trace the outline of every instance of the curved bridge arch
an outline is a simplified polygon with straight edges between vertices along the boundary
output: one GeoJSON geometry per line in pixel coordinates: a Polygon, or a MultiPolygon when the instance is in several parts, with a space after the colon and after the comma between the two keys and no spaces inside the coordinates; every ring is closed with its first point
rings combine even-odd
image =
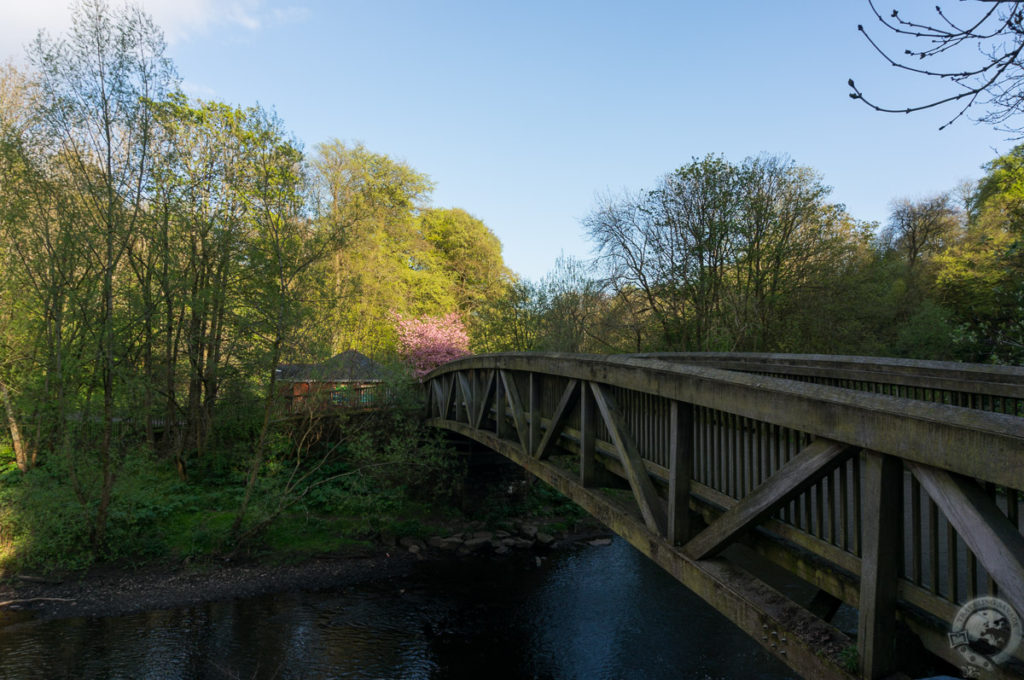
{"type": "MultiPolygon", "coordinates": [[[[706,353],[608,356],[529,353],[482,355],[449,363],[426,376],[428,424],[461,434],[508,457],[566,494],[688,586],[805,677],[848,677],[848,649],[857,644],[861,677],[881,677],[891,670],[895,620],[905,620],[931,651],[960,666],[965,661],[948,643],[949,625],[964,602],[992,590],[1024,614],[1024,541],[1020,511],[1024,473],[1024,368],[804,355],[706,353]],[[812,602],[797,604],[741,567],[724,550],[737,542],[820,589],[812,602]],[[828,622],[841,602],[859,609],[856,644],[828,622]]],[[[995,672],[1018,678],[1011,664],[995,672]]]]}

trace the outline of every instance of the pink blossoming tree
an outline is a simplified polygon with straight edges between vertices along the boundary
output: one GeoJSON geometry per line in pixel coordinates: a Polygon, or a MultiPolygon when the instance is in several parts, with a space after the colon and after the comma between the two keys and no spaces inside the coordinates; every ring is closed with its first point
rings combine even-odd
{"type": "Polygon", "coordinates": [[[404,318],[400,315],[395,315],[398,336],[399,354],[410,367],[417,378],[421,378],[438,366],[458,358],[469,355],[469,339],[463,323],[457,314],[453,313],[438,317],[404,318]]]}

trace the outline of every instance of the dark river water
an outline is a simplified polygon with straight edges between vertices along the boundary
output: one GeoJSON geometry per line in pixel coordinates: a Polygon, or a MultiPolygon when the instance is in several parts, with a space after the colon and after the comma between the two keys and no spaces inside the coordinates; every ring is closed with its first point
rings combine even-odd
{"type": "Polygon", "coordinates": [[[480,680],[503,678],[655,679],[786,678],[793,674],[706,604],[618,538],[609,546],[592,546],[552,554],[538,566],[533,555],[522,554],[503,559],[469,559],[447,562],[423,562],[407,580],[210,603],[182,609],[105,618],[86,618],[41,622],[10,613],[0,632],[0,677],[14,679],[91,678],[214,679],[310,678],[395,679],[460,678],[480,680]]]}

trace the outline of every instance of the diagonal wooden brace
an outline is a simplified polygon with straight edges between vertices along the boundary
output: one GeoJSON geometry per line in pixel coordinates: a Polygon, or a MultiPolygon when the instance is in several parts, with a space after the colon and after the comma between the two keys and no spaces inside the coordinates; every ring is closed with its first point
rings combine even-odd
{"type": "Polygon", "coordinates": [[[606,393],[598,383],[589,383],[596,403],[615,446],[645,523],[650,530],[660,536],[666,536],[668,522],[664,501],[659,497],[633,438],[625,424],[625,420],[621,414],[610,393],[606,393]]]}
{"type": "Polygon", "coordinates": [[[445,383],[443,400],[441,410],[443,417],[447,419],[452,403],[454,396],[456,379],[455,379],[454,375],[446,376],[445,383]]]}
{"type": "Polygon", "coordinates": [[[440,379],[433,379],[430,383],[433,396],[432,405],[434,411],[437,417],[444,418],[445,416],[442,410],[443,408],[443,401],[444,395],[440,379]]]}
{"type": "MultiPolygon", "coordinates": [[[[462,410],[466,415],[465,421],[470,423],[471,414],[473,410],[473,394],[469,380],[464,372],[458,372],[457,377],[462,397],[461,402],[463,406],[462,410]]],[[[456,414],[456,419],[461,421],[459,409],[457,407],[456,414]]]]}
{"type": "Polygon", "coordinates": [[[489,406],[489,401],[491,394],[495,387],[495,371],[491,370],[485,381],[485,385],[481,393],[478,403],[478,410],[473,419],[472,426],[476,429],[481,429],[484,417],[488,410],[489,406]]]}
{"type": "Polygon", "coordinates": [[[819,479],[833,470],[858,449],[852,446],[825,439],[817,439],[803,449],[783,467],[686,544],[683,549],[687,556],[697,560],[712,556],[738,538],[744,531],[755,526],[781,506],[814,485],[819,479]]]}
{"type": "Polygon", "coordinates": [[[513,420],[517,435],[524,452],[529,451],[528,444],[528,439],[529,433],[522,403],[515,380],[505,371],[499,371],[500,378],[504,387],[504,392],[509,406],[512,412],[513,420]]]}
{"type": "MultiPolygon", "coordinates": [[[[533,454],[534,458],[541,460],[547,457],[550,447],[557,439],[563,429],[572,404],[578,396],[578,380],[570,380],[564,391],[546,430],[541,440],[533,454]]],[[[538,412],[534,412],[531,417],[539,420],[540,416],[538,412]]]]}
{"type": "Polygon", "coordinates": [[[1024,537],[979,485],[970,478],[905,460],[907,466],[958,533],[999,586],[1000,597],[1009,602],[1019,615],[1024,616],[1024,537]]]}

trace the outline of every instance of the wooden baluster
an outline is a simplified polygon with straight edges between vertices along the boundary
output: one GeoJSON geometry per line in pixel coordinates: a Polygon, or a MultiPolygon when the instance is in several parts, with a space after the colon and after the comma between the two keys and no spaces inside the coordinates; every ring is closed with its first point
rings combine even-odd
{"type": "Polygon", "coordinates": [[[939,518],[938,509],[934,502],[929,498],[928,502],[929,532],[929,547],[930,575],[931,579],[930,586],[931,591],[934,595],[939,593],[939,556],[938,539],[939,535],[938,524],[939,518]]]}
{"type": "Polygon", "coordinates": [[[845,550],[850,551],[850,536],[848,504],[849,500],[848,485],[849,481],[847,471],[849,463],[845,463],[838,469],[839,477],[839,522],[841,534],[841,539],[838,545],[845,550]]]}
{"type": "Polygon", "coordinates": [[[689,499],[693,449],[693,409],[692,405],[672,401],[669,408],[669,476],[668,515],[668,540],[674,545],[680,545],[690,538],[689,509],[689,499]]]}
{"type": "Polygon", "coordinates": [[[911,527],[910,525],[912,560],[911,580],[917,585],[922,585],[922,526],[921,503],[921,489],[916,477],[912,477],[910,489],[911,499],[911,527]]]}
{"type": "Polygon", "coordinates": [[[825,540],[824,522],[825,524],[824,507],[825,502],[824,493],[824,489],[828,476],[821,480],[813,487],[815,498],[815,535],[819,538],[825,540]]]}
{"type": "Polygon", "coordinates": [[[958,601],[959,580],[958,565],[958,557],[957,553],[958,545],[956,532],[951,523],[947,522],[947,545],[948,549],[947,574],[947,599],[955,603],[958,601]]]}
{"type": "Polygon", "coordinates": [[[862,528],[861,473],[860,456],[854,456],[851,461],[853,468],[852,475],[854,510],[853,514],[854,528],[853,534],[854,540],[854,554],[860,556],[862,553],[862,528]]]}

